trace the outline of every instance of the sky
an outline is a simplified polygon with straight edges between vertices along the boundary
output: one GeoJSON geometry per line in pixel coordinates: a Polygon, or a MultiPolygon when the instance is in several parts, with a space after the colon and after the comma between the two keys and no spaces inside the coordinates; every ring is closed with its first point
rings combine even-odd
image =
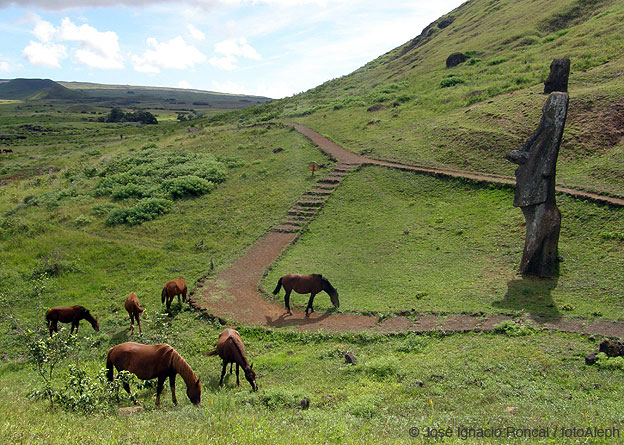
{"type": "Polygon", "coordinates": [[[142,86],[174,87],[281,98],[300,93],[330,80],[350,73],[368,62],[415,37],[430,23],[460,5],[462,0],[151,0],[0,0],[0,78],[45,78],[57,81],[73,81],[142,86]]]}

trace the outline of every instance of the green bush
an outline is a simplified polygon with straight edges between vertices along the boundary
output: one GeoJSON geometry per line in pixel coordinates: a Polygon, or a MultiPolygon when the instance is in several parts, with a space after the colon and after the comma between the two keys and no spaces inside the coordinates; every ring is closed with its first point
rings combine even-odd
{"type": "Polygon", "coordinates": [[[412,353],[418,353],[424,350],[428,343],[428,339],[421,335],[410,333],[405,339],[399,346],[397,350],[401,352],[412,353]]]}
{"type": "Polygon", "coordinates": [[[173,198],[180,198],[188,196],[200,196],[204,194],[209,193],[215,188],[215,184],[202,178],[191,175],[178,177],[164,183],[163,186],[173,198]]]}
{"type": "Polygon", "coordinates": [[[466,82],[464,79],[457,77],[449,77],[442,79],[440,82],[440,86],[441,88],[445,88],[453,86],[458,84],[462,84],[466,82]]]}
{"type": "Polygon", "coordinates": [[[109,215],[106,222],[109,225],[115,225],[122,224],[135,225],[152,220],[161,215],[169,212],[173,203],[169,199],[155,198],[147,198],[142,200],[137,204],[130,208],[113,210],[109,215]]]}
{"type": "Polygon", "coordinates": [[[494,325],[494,332],[505,335],[511,337],[515,337],[531,335],[540,331],[536,328],[527,324],[518,323],[511,320],[507,320],[494,325]]]}

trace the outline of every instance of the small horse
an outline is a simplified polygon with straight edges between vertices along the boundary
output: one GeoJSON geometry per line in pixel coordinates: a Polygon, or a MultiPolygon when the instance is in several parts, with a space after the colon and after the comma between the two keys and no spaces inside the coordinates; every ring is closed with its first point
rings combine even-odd
{"type": "Polygon", "coordinates": [[[3,149],[3,152],[6,154],[13,153],[13,150],[11,149],[3,149]]]}
{"type": "MultiPolygon", "coordinates": [[[[236,363],[236,370],[237,386],[240,386],[239,373],[239,367],[242,367],[245,373],[245,377],[252,387],[252,391],[257,391],[258,387],[255,381],[256,375],[253,369],[253,364],[249,364],[245,355],[245,349],[239,333],[233,329],[226,329],[220,334],[216,349],[208,353],[207,356],[219,355],[223,362],[222,372],[219,385],[222,385],[226,369],[228,363],[236,363]]],[[[230,367],[230,374],[232,371],[232,367],[230,367]]]]}
{"type": "Polygon", "coordinates": [[[75,327],[76,331],[76,335],[78,333],[79,321],[85,319],[90,322],[95,331],[99,331],[99,323],[84,306],[75,305],[70,307],[56,307],[52,308],[46,312],[46,318],[47,326],[50,332],[50,336],[51,338],[54,332],[58,332],[58,322],[68,323],[72,323],[70,334],[72,334],[75,327]]]}
{"type": "Polygon", "coordinates": [[[186,302],[187,286],[183,277],[180,277],[176,280],[172,281],[168,281],[164,286],[161,295],[161,300],[164,304],[166,300],[167,310],[168,314],[171,315],[170,307],[173,300],[176,295],[178,296],[178,302],[182,307],[182,302],[186,302]],[[182,294],[182,301],[181,303],[180,296],[182,294]]]}
{"type": "Polygon", "coordinates": [[[130,328],[132,334],[134,331],[134,324],[135,318],[138,325],[140,333],[142,333],[142,330],[140,322],[140,315],[145,309],[140,307],[137,295],[133,292],[127,296],[125,303],[125,308],[128,313],[130,318],[131,324],[130,328]]]}
{"type": "MultiPolygon", "coordinates": [[[[201,391],[200,378],[195,375],[192,369],[176,350],[168,344],[146,345],[130,342],[126,342],[109,349],[107,356],[107,377],[109,381],[113,381],[113,367],[120,371],[127,370],[143,380],[158,379],[157,388],[156,406],[160,407],[160,397],[166,378],[169,377],[173,403],[177,405],[175,386],[175,379],[177,374],[181,375],[187,386],[187,396],[193,404],[198,405],[201,400],[201,391]]],[[[123,387],[130,395],[130,388],[128,383],[124,383],[123,387]]]]}
{"type": "Polygon", "coordinates": [[[282,286],[284,286],[285,294],[284,300],[287,314],[292,314],[289,302],[291,290],[301,294],[311,293],[305,313],[308,318],[310,312],[314,312],[313,307],[314,298],[317,293],[324,291],[329,295],[332,303],[336,309],[339,308],[338,291],[331,285],[329,281],[320,274],[303,275],[293,274],[288,274],[283,276],[279,279],[276,287],[272,294],[277,295],[282,286]]]}

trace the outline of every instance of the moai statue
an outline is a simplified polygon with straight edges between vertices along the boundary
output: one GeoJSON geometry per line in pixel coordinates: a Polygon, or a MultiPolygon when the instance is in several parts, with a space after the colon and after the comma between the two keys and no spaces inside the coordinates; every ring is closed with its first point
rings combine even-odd
{"type": "MultiPolygon", "coordinates": [[[[520,269],[521,274],[548,277],[555,275],[557,270],[557,256],[561,217],[555,201],[555,183],[556,163],[566,119],[569,98],[567,93],[557,91],[550,94],[542,110],[543,114],[537,129],[523,145],[507,155],[507,159],[519,165],[515,172],[516,182],[514,206],[521,208],[526,220],[526,239],[520,269]]],[[[555,59],[551,65],[551,76],[553,84],[567,86],[567,77],[569,73],[569,59],[555,59]],[[560,65],[565,65],[567,60],[567,70],[559,70],[560,65]],[[556,76],[565,74],[565,81],[556,76]]]]}

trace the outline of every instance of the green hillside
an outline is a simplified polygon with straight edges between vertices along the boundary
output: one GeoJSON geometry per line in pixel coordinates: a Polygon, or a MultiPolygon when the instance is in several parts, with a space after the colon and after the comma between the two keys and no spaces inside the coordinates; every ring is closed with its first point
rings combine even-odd
{"type": "Polygon", "coordinates": [[[238,116],[244,122],[280,117],[306,124],[353,151],[377,158],[431,166],[446,167],[511,175],[515,166],[504,160],[504,155],[522,143],[538,125],[545,97],[541,93],[553,57],[568,57],[572,60],[569,90],[571,101],[558,166],[558,182],[571,186],[624,196],[623,157],[624,115],[621,111],[624,85],[621,74],[624,69],[624,4],[613,0],[556,0],[550,1],[472,0],[429,25],[418,37],[372,61],[351,74],[325,83],[307,92],[269,105],[263,110],[251,110],[238,116]],[[463,53],[468,61],[452,68],[446,68],[446,57],[457,52],[463,53]]]}
{"type": "Polygon", "coordinates": [[[21,100],[53,100],[57,99],[66,100],[71,100],[75,101],[80,100],[83,96],[80,92],[72,91],[56,82],[48,79],[14,79],[12,80],[0,83],[0,99],[21,100]]]}
{"type": "MultiPolygon", "coordinates": [[[[544,101],[543,84],[552,58],[566,56],[571,59],[570,108],[558,165],[559,183],[614,195],[624,196],[624,3],[614,0],[471,0],[425,28],[420,35],[348,75],[284,100],[162,88],[60,82],[67,100],[49,94],[53,81],[0,82],[0,90],[14,97],[0,102],[0,393],[0,443],[258,444],[567,442],[610,443],[624,430],[624,358],[599,354],[594,365],[585,364],[604,336],[624,331],[624,208],[557,196],[562,215],[559,274],[551,280],[518,275],[526,224],[509,188],[370,166],[348,172],[312,221],[296,237],[293,245],[266,270],[267,280],[259,284],[270,291],[283,273],[323,273],[340,292],[341,307],[335,313],[324,292],[315,297],[316,314],[298,327],[277,327],[262,309],[243,303],[226,323],[240,332],[260,390],[252,392],[241,372],[241,387],[229,372],[220,386],[221,359],[205,354],[214,349],[223,322],[175,299],[169,316],[160,300],[164,282],[183,275],[190,289],[216,301],[240,301],[234,292],[254,271],[222,276],[293,211],[337,164],[285,121],[306,124],[355,153],[407,163],[513,175],[514,166],[503,158],[537,127],[544,101]],[[122,377],[109,384],[105,368],[108,348],[126,341],[171,344],[201,378],[202,405],[191,405],[181,376],[177,380],[177,407],[166,383],[159,408],[155,407],[156,382],[131,378],[132,398],[121,389],[122,377]],[[77,337],[70,336],[68,323],[51,339],[44,317],[49,307],[85,305],[98,320],[98,332],[84,319],[77,337]],[[160,124],[143,126],[102,121],[112,106],[156,111],[160,124]],[[378,323],[368,331],[349,332],[314,330],[317,320],[367,316],[378,323]],[[133,291],[142,305],[142,333],[132,333],[123,301],[133,291]],[[268,327],[246,325],[234,317],[241,313],[266,317],[268,327]],[[461,51],[466,61],[447,69],[447,56],[461,51]],[[477,322],[464,333],[462,326],[444,328],[465,317],[477,322]],[[354,365],[345,362],[346,351],[358,359],[354,365]],[[307,167],[313,162],[321,168],[313,175],[307,167]],[[193,116],[190,121],[177,118],[181,111],[193,116]],[[548,428],[547,437],[528,436],[548,428]],[[604,434],[586,438],[587,429],[604,434]],[[498,440],[482,434],[502,432],[498,440]]],[[[296,294],[292,307],[302,309],[308,297],[296,294]]],[[[273,300],[283,305],[283,292],[273,300]]]]}

